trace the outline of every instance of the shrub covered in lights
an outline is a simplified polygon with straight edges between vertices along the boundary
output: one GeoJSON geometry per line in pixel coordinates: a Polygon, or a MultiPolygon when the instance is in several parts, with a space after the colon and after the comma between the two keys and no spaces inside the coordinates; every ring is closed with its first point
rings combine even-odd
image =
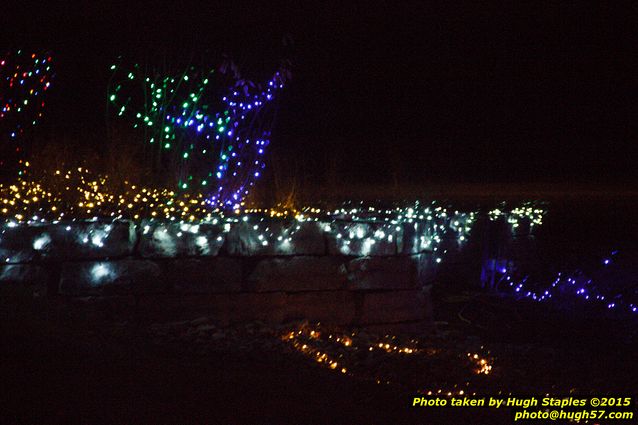
{"type": "Polygon", "coordinates": [[[115,115],[129,120],[145,140],[145,153],[154,171],[166,176],[182,191],[194,191],[204,193],[209,204],[216,207],[237,208],[248,193],[265,166],[264,154],[269,142],[274,114],[273,101],[287,79],[287,71],[283,68],[278,71],[262,86],[238,78],[220,97],[214,83],[215,70],[204,70],[191,67],[178,74],[165,74],[136,65],[128,69],[121,64],[112,65],[113,75],[109,86],[108,99],[111,110],[115,115]]]}
{"type": "Polygon", "coordinates": [[[24,174],[12,184],[6,185],[0,184],[0,216],[1,220],[30,221],[46,221],[104,218],[152,219],[181,220],[205,220],[215,212],[208,207],[202,194],[179,193],[165,188],[141,187],[130,182],[122,184],[112,184],[108,176],[96,174],[82,167],[63,171],[55,170],[51,173],[40,171],[38,179],[30,175],[30,162],[25,162],[24,174]]]}
{"type": "Polygon", "coordinates": [[[20,144],[20,139],[30,127],[34,126],[42,117],[45,104],[45,95],[50,86],[52,77],[51,56],[46,53],[33,53],[19,50],[0,57],[0,166],[15,166],[14,159],[20,155],[24,148],[20,144]]]}

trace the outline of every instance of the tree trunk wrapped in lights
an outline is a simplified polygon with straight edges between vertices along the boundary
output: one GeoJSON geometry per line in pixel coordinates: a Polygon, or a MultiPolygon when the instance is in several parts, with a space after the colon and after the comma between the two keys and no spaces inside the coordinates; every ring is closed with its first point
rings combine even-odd
{"type": "Polygon", "coordinates": [[[270,132],[275,115],[274,100],[288,78],[288,71],[282,67],[261,87],[249,81],[236,78],[224,95],[219,96],[213,86],[214,70],[201,71],[191,67],[178,74],[167,75],[136,65],[127,70],[120,63],[111,66],[113,73],[109,86],[108,99],[111,113],[130,120],[140,132],[145,142],[145,156],[154,174],[160,176],[181,190],[205,193],[208,201],[213,207],[237,208],[261,174],[264,167],[264,155],[270,139],[270,132]]]}

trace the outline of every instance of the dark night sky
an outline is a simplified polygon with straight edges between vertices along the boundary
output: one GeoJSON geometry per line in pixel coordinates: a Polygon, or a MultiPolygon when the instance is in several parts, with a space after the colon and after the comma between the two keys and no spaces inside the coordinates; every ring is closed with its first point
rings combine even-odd
{"type": "Polygon", "coordinates": [[[354,182],[387,182],[393,169],[404,179],[423,181],[514,182],[582,181],[633,184],[637,181],[637,137],[638,16],[635,3],[607,2],[592,6],[583,2],[555,2],[455,3],[348,1],[331,2],[178,2],[131,2],[105,6],[106,2],[41,2],[15,9],[5,5],[0,21],[0,34],[7,47],[49,48],[55,54],[57,66],[56,93],[48,106],[48,125],[58,132],[100,133],[104,122],[105,89],[110,61],[119,54],[143,60],[145,55],[167,55],[177,61],[193,55],[227,53],[239,63],[247,76],[260,81],[273,70],[284,51],[281,39],[289,34],[295,47],[287,52],[294,63],[293,79],[282,100],[273,145],[316,170],[324,158],[338,156],[347,172],[345,178],[354,182]]]}

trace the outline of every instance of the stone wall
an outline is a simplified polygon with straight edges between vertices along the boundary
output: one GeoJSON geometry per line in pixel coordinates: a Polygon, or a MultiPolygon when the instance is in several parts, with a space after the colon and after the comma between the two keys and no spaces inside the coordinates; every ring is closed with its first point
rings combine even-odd
{"type": "Polygon", "coordinates": [[[19,295],[41,300],[56,312],[79,311],[83,314],[153,320],[210,314],[221,323],[254,320],[277,323],[301,319],[341,325],[387,329],[398,327],[424,331],[432,320],[429,282],[440,258],[460,249],[459,236],[467,233],[467,222],[459,223],[460,217],[449,217],[444,224],[429,220],[400,222],[372,221],[274,219],[261,216],[246,216],[233,219],[215,219],[202,223],[104,221],[7,225],[0,229],[0,294],[4,298],[19,295]]]}

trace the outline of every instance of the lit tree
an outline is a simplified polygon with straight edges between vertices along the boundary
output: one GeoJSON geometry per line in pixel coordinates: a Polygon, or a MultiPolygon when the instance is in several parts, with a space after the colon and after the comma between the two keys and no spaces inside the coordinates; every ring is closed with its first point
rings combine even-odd
{"type": "Polygon", "coordinates": [[[166,75],[136,65],[127,70],[120,63],[111,67],[113,74],[108,92],[108,100],[112,113],[130,120],[142,134],[145,142],[145,154],[155,172],[165,174],[182,190],[190,190],[206,193],[210,205],[228,208],[236,208],[248,193],[265,166],[263,157],[269,142],[274,113],[274,100],[288,78],[288,72],[282,67],[262,86],[258,86],[249,81],[235,78],[231,87],[225,90],[225,95],[219,96],[212,83],[216,70],[200,70],[190,67],[178,74],[166,75]]]}
{"type": "Polygon", "coordinates": [[[36,124],[42,116],[45,103],[45,95],[50,86],[52,78],[51,56],[47,54],[29,53],[19,50],[15,52],[11,52],[0,58],[0,166],[6,167],[11,164],[13,159],[19,157],[24,149],[21,145],[21,140],[28,129],[36,124]]]}

